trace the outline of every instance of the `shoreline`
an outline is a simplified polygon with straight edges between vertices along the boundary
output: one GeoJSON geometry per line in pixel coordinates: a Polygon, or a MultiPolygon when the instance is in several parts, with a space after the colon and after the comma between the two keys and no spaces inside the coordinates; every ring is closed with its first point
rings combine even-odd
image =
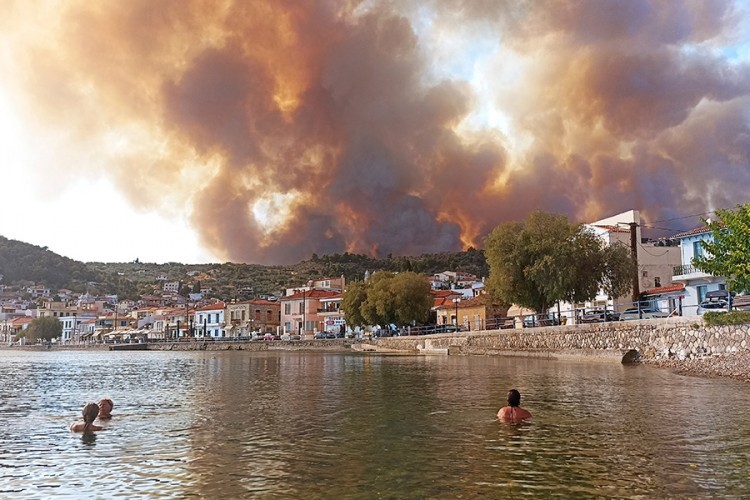
{"type": "MultiPolygon", "coordinates": [[[[742,350],[732,353],[715,354],[694,358],[680,359],[676,358],[664,359],[648,358],[642,356],[633,363],[667,370],[680,375],[704,378],[727,378],[750,383],[750,351],[742,350]]],[[[393,353],[407,354],[405,351],[393,350],[355,350],[351,342],[318,340],[319,341],[297,341],[292,345],[276,341],[259,344],[253,343],[244,346],[233,343],[211,343],[212,350],[236,350],[250,352],[273,350],[285,351],[334,352],[341,352],[345,351],[365,355],[393,353]]],[[[7,351],[19,350],[24,351],[110,351],[111,344],[94,344],[83,346],[0,346],[0,350],[7,351]]],[[[205,343],[188,343],[164,344],[159,347],[152,343],[147,350],[180,350],[187,351],[206,350],[205,343]]],[[[519,356],[523,351],[512,351],[497,350],[482,354],[490,356],[519,356]]],[[[451,355],[447,353],[430,353],[409,351],[408,354],[424,355],[451,355]]],[[[591,357],[582,354],[574,357],[591,361],[591,357]]],[[[528,350],[526,354],[532,356],[540,354],[528,350]]],[[[571,357],[570,352],[564,357],[571,357]]]]}
{"type": "Polygon", "coordinates": [[[676,374],[704,378],[728,378],[745,382],[750,382],[750,351],[739,351],[735,353],[716,354],[698,358],[678,359],[641,359],[640,363],[646,365],[668,370],[676,374]]]}

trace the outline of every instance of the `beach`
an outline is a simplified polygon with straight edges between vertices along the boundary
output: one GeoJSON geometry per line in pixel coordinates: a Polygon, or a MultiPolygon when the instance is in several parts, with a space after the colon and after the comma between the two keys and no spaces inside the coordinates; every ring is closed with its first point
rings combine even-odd
{"type": "Polygon", "coordinates": [[[644,359],[641,363],[666,369],[684,375],[702,377],[725,377],[750,382],[750,351],[739,351],[735,353],[719,354],[697,358],[681,359],[644,359]]]}

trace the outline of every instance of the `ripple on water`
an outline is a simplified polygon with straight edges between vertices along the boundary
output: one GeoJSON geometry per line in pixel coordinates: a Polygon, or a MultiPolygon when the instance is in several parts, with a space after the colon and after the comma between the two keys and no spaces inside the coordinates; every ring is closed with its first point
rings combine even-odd
{"type": "Polygon", "coordinates": [[[106,490],[110,496],[240,498],[263,496],[307,498],[439,497],[499,498],[517,495],[619,497],[749,496],[750,430],[738,416],[749,411],[746,386],[715,380],[690,379],[659,371],[539,360],[465,357],[390,357],[286,353],[24,353],[0,351],[0,377],[10,382],[0,388],[0,494],[20,498],[73,497],[106,490]],[[79,419],[83,404],[108,395],[115,401],[114,418],[98,433],[86,437],[67,431],[70,423],[79,419]],[[509,387],[518,387],[534,417],[528,424],[506,425],[493,418],[509,387]]]}

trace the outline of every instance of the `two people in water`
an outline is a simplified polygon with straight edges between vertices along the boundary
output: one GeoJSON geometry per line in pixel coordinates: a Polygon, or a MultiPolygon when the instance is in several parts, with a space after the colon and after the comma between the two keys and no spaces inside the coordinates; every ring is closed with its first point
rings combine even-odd
{"type": "Polygon", "coordinates": [[[507,401],[508,405],[501,408],[497,414],[498,419],[504,422],[513,423],[519,423],[532,417],[530,412],[520,407],[521,396],[519,391],[515,389],[511,389],[508,393],[507,401]]]}
{"type": "Polygon", "coordinates": [[[74,423],[70,426],[70,430],[74,432],[82,432],[84,433],[98,431],[102,429],[103,427],[95,425],[94,422],[98,417],[100,420],[111,419],[111,412],[114,406],[112,400],[108,398],[104,398],[97,403],[87,403],[82,410],[83,422],[74,423]]]}

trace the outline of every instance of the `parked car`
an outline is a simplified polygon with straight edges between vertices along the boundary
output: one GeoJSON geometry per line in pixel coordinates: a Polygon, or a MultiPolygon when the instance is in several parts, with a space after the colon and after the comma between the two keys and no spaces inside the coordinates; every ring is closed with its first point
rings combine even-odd
{"type": "Polygon", "coordinates": [[[321,331],[316,333],[315,332],[314,339],[326,339],[327,337],[326,338],[327,333],[325,331],[321,331]]]}
{"type": "Polygon", "coordinates": [[[538,327],[547,326],[556,326],[560,325],[560,319],[552,314],[546,314],[542,313],[540,314],[534,314],[528,315],[523,318],[523,324],[524,328],[538,327]]]}
{"type": "Polygon", "coordinates": [[[620,318],[620,313],[610,310],[597,310],[593,310],[585,311],[580,317],[578,322],[585,323],[592,323],[601,322],[618,321],[620,318]]]}
{"type": "Polygon", "coordinates": [[[628,308],[620,314],[619,319],[621,321],[635,320],[642,319],[665,318],[669,316],[669,313],[651,307],[637,308],[628,308]]]}
{"type": "Polygon", "coordinates": [[[700,315],[704,314],[707,312],[727,312],[729,309],[729,303],[725,300],[705,300],[699,304],[697,313],[700,315]]]}
{"type": "Polygon", "coordinates": [[[266,333],[265,335],[264,333],[263,339],[266,341],[270,341],[275,340],[275,336],[271,333],[266,333]]]}

